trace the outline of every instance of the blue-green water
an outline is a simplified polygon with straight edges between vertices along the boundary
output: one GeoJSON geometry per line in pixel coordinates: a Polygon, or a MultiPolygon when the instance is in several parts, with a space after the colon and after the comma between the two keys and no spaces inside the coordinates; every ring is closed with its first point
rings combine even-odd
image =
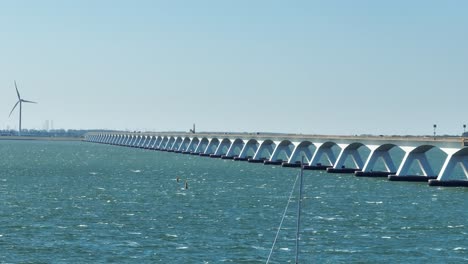
{"type": "MultiPolygon", "coordinates": [[[[193,156],[80,142],[0,141],[0,263],[265,263],[290,192],[299,170],[193,156]],[[185,191],[183,183],[187,179],[189,188],[185,191]]],[[[468,190],[464,188],[434,188],[422,183],[389,182],[383,179],[357,178],[353,176],[306,171],[304,175],[304,198],[300,249],[300,263],[468,263],[468,190]]],[[[294,263],[296,203],[290,205],[286,218],[270,263],[294,263]]]]}

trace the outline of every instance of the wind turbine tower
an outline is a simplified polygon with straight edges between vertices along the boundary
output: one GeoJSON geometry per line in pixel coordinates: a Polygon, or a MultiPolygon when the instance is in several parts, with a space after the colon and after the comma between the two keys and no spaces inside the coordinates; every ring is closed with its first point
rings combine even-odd
{"type": "Polygon", "coordinates": [[[22,126],[22,103],[33,103],[37,104],[37,102],[30,101],[22,99],[18,90],[17,85],[15,80],[14,82],[16,91],[18,98],[18,100],[12,109],[9,115],[9,117],[10,117],[12,113],[15,109],[18,104],[19,104],[19,131],[18,135],[21,136],[22,126]]]}

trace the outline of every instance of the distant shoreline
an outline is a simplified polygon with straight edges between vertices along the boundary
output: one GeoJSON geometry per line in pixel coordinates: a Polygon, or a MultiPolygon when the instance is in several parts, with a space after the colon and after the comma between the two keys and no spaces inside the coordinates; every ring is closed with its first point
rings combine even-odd
{"type": "Polygon", "coordinates": [[[84,138],[82,137],[46,137],[28,136],[0,136],[0,140],[30,140],[49,141],[84,141],[84,138]]]}

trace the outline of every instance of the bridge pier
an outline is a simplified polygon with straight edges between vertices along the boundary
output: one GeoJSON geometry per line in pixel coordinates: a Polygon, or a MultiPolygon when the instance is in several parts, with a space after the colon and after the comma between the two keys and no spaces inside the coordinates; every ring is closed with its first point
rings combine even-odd
{"type": "Polygon", "coordinates": [[[289,160],[293,150],[294,150],[295,146],[291,141],[287,140],[282,140],[284,141],[279,142],[274,149],[269,160],[264,161],[265,166],[266,165],[270,164],[271,165],[282,165],[284,161],[287,164],[289,160]],[[282,157],[283,155],[285,159],[279,158],[282,157]]]}
{"type": "Polygon", "coordinates": [[[131,135],[126,135],[122,136],[122,138],[119,144],[119,146],[126,146],[126,142],[129,140],[130,136],[131,135]]]}
{"type": "Polygon", "coordinates": [[[371,151],[367,160],[362,170],[363,171],[356,171],[354,176],[363,177],[387,177],[392,174],[396,173],[397,169],[393,160],[389,152],[396,145],[390,144],[380,146],[376,145],[372,145],[368,146],[371,151]],[[375,171],[376,164],[379,160],[383,161],[386,171],[375,171]]]}
{"type": "Polygon", "coordinates": [[[116,144],[115,145],[121,146],[123,141],[124,141],[125,135],[119,135],[117,138],[116,144]]]}
{"type": "Polygon", "coordinates": [[[169,137],[165,136],[164,136],[158,147],[159,150],[164,151],[167,149],[165,148],[169,140],[169,137]]]}
{"type": "Polygon", "coordinates": [[[171,147],[172,152],[174,152],[178,150],[183,140],[181,137],[177,137],[174,142],[172,146],[171,147]]]}
{"type": "Polygon", "coordinates": [[[218,144],[214,152],[215,153],[210,154],[210,157],[213,158],[222,158],[222,156],[226,155],[231,145],[231,141],[229,139],[225,138],[220,143],[218,140],[218,144]]]}
{"type": "Polygon", "coordinates": [[[140,140],[140,143],[138,145],[139,148],[144,148],[146,143],[147,143],[148,137],[146,136],[142,136],[142,140],[140,140]]]}
{"type": "Polygon", "coordinates": [[[239,161],[247,161],[252,158],[253,155],[255,155],[259,147],[259,146],[262,142],[261,140],[260,142],[254,139],[251,139],[244,144],[243,148],[240,153],[239,156],[234,158],[234,160],[239,161]]]}
{"type": "Polygon", "coordinates": [[[134,148],[136,144],[139,139],[139,136],[137,135],[135,135],[132,139],[129,146],[133,148],[133,146],[134,148]]]}
{"type": "Polygon", "coordinates": [[[282,166],[285,167],[301,167],[302,157],[304,157],[304,161],[307,165],[309,163],[312,157],[312,152],[311,147],[315,148],[315,146],[309,141],[304,141],[296,145],[290,157],[287,162],[283,162],[282,166]]]}
{"type": "Polygon", "coordinates": [[[209,142],[205,149],[203,153],[200,153],[200,156],[210,157],[215,152],[218,147],[218,146],[220,143],[218,139],[216,138],[212,138],[209,142]]]}
{"type": "Polygon", "coordinates": [[[108,144],[110,140],[110,137],[112,136],[109,135],[104,138],[103,143],[108,144]]]}
{"type": "Polygon", "coordinates": [[[193,155],[197,155],[202,154],[204,153],[209,143],[209,140],[205,137],[201,139],[193,151],[193,155]]]}
{"type": "Polygon", "coordinates": [[[226,153],[226,154],[221,156],[221,159],[233,159],[240,156],[245,146],[244,140],[236,138],[232,143],[231,143],[226,153]]]}
{"type": "Polygon", "coordinates": [[[182,153],[188,149],[188,147],[191,141],[190,138],[186,137],[182,140],[182,141],[178,149],[174,151],[177,153],[182,153]]]}
{"type": "Polygon", "coordinates": [[[172,149],[176,140],[176,137],[170,137],[165,147],[166,151],[171,152],[172,152],[172,149]]]}
{"type": "Polygon", "coordinates": [[[262,163],[265,161],[269,160],[274,149],[276,145],[272,140],[264,140],[260,145],[255,154],[252,158],[248,159],[248,162],[255,163],[262,163]]]}
{"type": "Polygon", "coordinates": [[[405,155],[402,162],[400,167],[395,175],[389,175],[388,178],[391,181],[417,181],[415,182],[423,181],[427,182],[428,180],[436,178],[434,171],[432,167],[427,158],[426,152],[434,147],[430,145],[425,145],[417,147],[401,147],[405,151],[405,155]],[[418,166],[418,168],[422,171],[423,175],[410,175],[410,169],[415,161],[418,166]]]}
{"type": "Polygon", "coordinates": [[[119,139],[119,136],[118,135],[114,135],[112,140],[110,144],[112,145],[116,145],[119,139]]]}
{"type": "Polygon", "coordinates": [[[460,150],[454,149],[449,149],[445,151],[449,153],[448,154],[441,171],[436,179],[430,179],[428,183],[430,187],[431,186],[461,187],[468,187],[468,149],[465,148],[460,150]],[[457,175],[458,173],[456,170],[457,166],[460,166],[460,171],[459,173],[464,175],[457,175]]]}
{"type": "Polygon", "coordinates": [[[131,138],[128,144],[129,147],[134,147],[135,142],[138,140],[138,136],[134,135],[136,136],[131,136],[131,138]]]}
{"type": "Polygon", "coordinates": [[[312,157],[309,164],[304,166],[305,171],[306,170],[326,170],[333,167],[333,166],[336,162],[336,157],[332,149],[332,147],[336,146],[336,144],[332,142],[324,142],[326,143],[322,143],[316,144],[317,147],[315,152],[312,157]],[[323,164],[321,161],[323,156],[324,157],[325,157],[328,163],[329,164],[323,164]]]}
{"type": "Polygon", "coordinates": [[[189,154],[195,151],[198,146],[200,142],[200,141],[197,137],[193,137],[195,138],[192,138],[187,148],[184,152],[181,153],[185,154],[189,154]]]}
{"type": "Polygon", "coordinates": [[[141,138],[141,136],[137,135],[137,137],[136,135],[132,141],[130,146],[133,148],[137,147],[137,145],[141,138]]]}
{"type": "Polygon", "coordinates": [[[364,164],[361,156],[358,149],[364,145],[360,143],[355,143],[351,144],[339,144],[342,150],[339,155],[335,164],[332,168],[327,168],[327,172],[332,173],[355,173],[363,168],[364,164]],[[351,158],[356,168],[346,168],[345,163],[349,156],[351,158]]]}

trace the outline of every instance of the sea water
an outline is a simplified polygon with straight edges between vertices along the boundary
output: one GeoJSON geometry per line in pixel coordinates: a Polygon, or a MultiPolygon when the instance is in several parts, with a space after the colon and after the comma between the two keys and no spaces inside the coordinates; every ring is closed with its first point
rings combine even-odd
{"type": "MultiPolygon", "coordinates": [[[[82,142],[24,141],[0,141],[0,263],[265,263],[270,250],[299,170],[234,161],[82,142]]],[[[348,174],[330,174],[314,171],[305,171],[299,250],[300,263],[468,263],[468,188],[429,188],[426,183],[391,182],[380,178],[358,178],[348,174]]],[[[269,263],[294,263],[295,255],[297,184],[269,263]]]]}

